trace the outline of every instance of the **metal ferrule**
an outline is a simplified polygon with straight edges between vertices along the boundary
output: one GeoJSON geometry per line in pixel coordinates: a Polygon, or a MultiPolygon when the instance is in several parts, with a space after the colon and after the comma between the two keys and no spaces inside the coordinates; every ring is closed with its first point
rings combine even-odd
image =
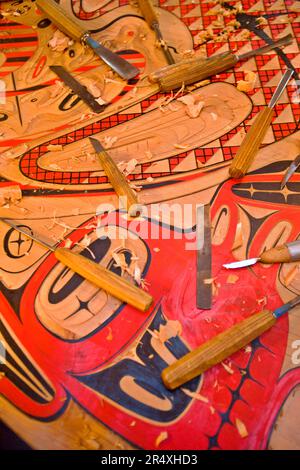
{"type": "Polygon", "coordinates": [[[81,36],[80,41],[82,45],[86,46],[87,42],[87,40],[88,40],[90,36],[90,32],[88,31],[87,31],[81,36]]]}
{"type": "Polygon", "coordinates": [[[299,261],[300,259],[300,240],[294,242],[288,243],[286,245],[290,254],[292,262],[293,261],[299,261]]]}

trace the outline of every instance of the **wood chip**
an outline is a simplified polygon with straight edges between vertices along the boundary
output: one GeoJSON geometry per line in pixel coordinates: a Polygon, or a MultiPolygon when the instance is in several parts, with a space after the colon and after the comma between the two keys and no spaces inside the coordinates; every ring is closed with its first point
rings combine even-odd
{"type": "Polygon", "coordinates": [[[51,49],[52,51],[61,52],[62,52],[75,43],[74,42],[73,40],[72,40],[67,36],[59,30],[56,30],[51,39],[49,40],[48,45],[51,49]]]}
{"type": "Polygon", "coordinates": [[[109,327],[108,328],[109,331],[107,337],[106,335],[106,340],[108,341],[112,341],[113,339],[112,329],[113,328],[109,327]]]}
{"type": "Polygon", "coordinates": [[[238,280],[239,278],[240,277],[235,274],[230,274],[227,279],[226,283],[229,284],[235,284],[238,280]]]}
{"type": "Polygon", "coordinates": [[[155,446],[156,448],[160,446],[160,444],[168,438],[168,432],[166,431],[162,431],[157,437],[155,441],[155,446]]]}
{"type": "Polygon", "coordinates": [[[56,152],[61,151],[63,150],[63,146],[58,144],[56,145],[51,144],[47,146],[47,151],[52,152],[56,152]]]}
{"type": "Polygon", "coordinates": [[[237,82],[237,89],[240,91],[244,92],[248,92],[252,91],[255,87],[256,77],[257,79],[257,74],[251,71],[247,71],[246,73],[245,71],[245,80],[241,80],[237,82]]]}
{"type": "Polygon", "coordinates": [[[234,370],[228,365],[223,362],[221,362],[222,365],[227,372],[232,375],[234,374],[234,370]]]}
{"type": "Polygon", "coordinates": [[[199,393],[190,391],[190,390],[185,388],[181,388],[182,391],[188,396],[195,399],[200,401],[204,403],[208,403],[209,402],[208,398],[204,396],[199,393]]]}
{"type": "Polygon", "coordinates": [[[248,436],[248,432],[246,427],[244,423],[238,418],[236,418],[235,423],[237,429],[239,433],[242,438],[246,438],[248,436]]]}

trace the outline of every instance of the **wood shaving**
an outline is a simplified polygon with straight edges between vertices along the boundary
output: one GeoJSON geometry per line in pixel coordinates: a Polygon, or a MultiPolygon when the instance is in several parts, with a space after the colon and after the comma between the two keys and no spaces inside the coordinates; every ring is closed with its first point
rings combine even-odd
{"type": "Polygon", "coordinates": [[[115,267],[120,267],[123,275],[126,270],[127,273],[128,269],[128,265],[126,261],[125,256],[123,253],[119,253],[113,252],[112,255],[113,260],[114,258],[115,263],[115,267]]]}
{"type": "Polygon", "coordinates": [[[157,437],[155,441],[155,446],[156,448],[160,446],[160,444],[168,438],[168,432],[166,431],[162,431],[157,437]]]}
{"type": "Polygon", "coordinates": [[[112,341],[113,339],[112,329],[113,328],[109,327],[108,328],[109,331],[107,336],[106,339],[108,341],[112,341]]]}
{"type": "Polygon", "coordinates": [[[197,118],[200,114],[203,108],[205,103],[199,98],[199,96],[191,94],[188,94],[177,99],[177,101],[181,102],[186,105],[186,107],[185,111],[188,116],[192,118],[197,118]]]}
{"type": "Polygon", "coordinates": [[[175,143],[174,146],[174,148],[182,150],[184,150],[188,148],[186,145],[182,145],[182,144],[175,143]]]}
{"type": "Polygon", "coordinates": [[[227,372],[232,375],[234,374],[234,370],[228,365],[223,362],[221,362],[222,365],[227,372]]]}
{"type": "Polygon", "coordinates": [[[238,280],[239,278],[240,277],[234,274],[230,274],[227,279],[226,282],[228,284],[235,284],[238,280]]]}
{"type": "Polygon", "coordinates": [[[125,170],[124,168],[123,173],[127,176],[133,173],[135,169],[138,164],[138,161],[135,159],[131,159],[126,165],[125,170]]]}
{"type": "Polygon", "coordinates": [[[185,388],[181,388],[182,391],[188,396],[195,399],[200,401],[204,403],[208,403],[209,402],[208,398],[204,396],[199,393],[190,391],[190,390],[185,388]]]}
{"type": "Polygon", "coordinates": [[[106,149],[108,149],[112,147],[114,143],[118,140],[118,137],[114,136],[115,137],[109,136],[105,136],[103,140],[103,144],[106,149]]]}
{"type": "Polygon", "coordinates": [[[52,51],[61,52],[65,51],[67,49],[74,44],[74,41],[72,40],[67,36],[59,30],[56,30],[52,38],[49,40],[48,45],[51,49],[52,51]]]}
{"type": "Polygon", "coordinates": [[[160,252],[160,248],[156,247],[154,249],[153,247],[153,251],[156,253],[159,253],[160,252]]]}
{"type": "Polygon", "coordinates": [[[53,145],[55,144],[51,144],[47,146],[47,151],[52,152],[56,152],[61,151],[63,150],[63,146],[59,144],[53,145]]]}
{"type": "Polygon", "coordinates": [[[245,71],[245,80],[241,80],[237,82],[237,89],[240,91],[244,92],[248,92],[252,91],[255,87],[256,77],[257,79],[257,74],[251,71],[247,71],[246,73],[245,71]]]}
{"type": "Polygon", "coordinates": [[[248,436],[248,432],[246,427],[244,423],[238,418],[236,418],[235,423],[235,425],[239,433],[242,438],[246,438],[248,436]]]}
{"type": "Polygon", "coordinates": [[[68,249],[72,247],[73,244],[72,239],[71,241],[68,237],[65,241],[64,239],[64,248],[68,248],[68,249]]]}

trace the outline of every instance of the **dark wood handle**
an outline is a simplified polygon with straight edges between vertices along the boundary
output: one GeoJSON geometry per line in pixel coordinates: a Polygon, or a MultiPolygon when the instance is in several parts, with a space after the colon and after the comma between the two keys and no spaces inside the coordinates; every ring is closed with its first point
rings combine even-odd
{"type": "Polygon", "coordinates": [[[36,3],[37,5],[46,15],[59,29],[67,35],[79,42],[86,31],[77,23],[75,19],[70,18],[63,8],[53,0],[37,0],[36,3]]]}
{"type": "Polygon", "coordinates": [[[282,245],[271,249],[264,252],[260,255],[260,261],[265,264],[284,263],[288,263],[292,261],[292,259],[289,251],[287,246],[286,245],[282,245]]]}
{"type": "Polygon", "coordinates": [[[229,169],[230,176],[234,178],[241,178],[247,173],[258,151],[270,125],[274,114],[274,109],[265,106],[257,115],[253,124],[244,139],[229,169]]]}
{"type": "Polygon", "coordinates": [[[184,356],[173,364],[166,368],[162,373],[162,378],[163,382],[168,389],[174,389],[189,381],[222,361],[248,344],[274,325],[276,320],[271,311],[265,310],[255,314],[235,325],[226,331],[216,336],[193,351],[184,356]]]}

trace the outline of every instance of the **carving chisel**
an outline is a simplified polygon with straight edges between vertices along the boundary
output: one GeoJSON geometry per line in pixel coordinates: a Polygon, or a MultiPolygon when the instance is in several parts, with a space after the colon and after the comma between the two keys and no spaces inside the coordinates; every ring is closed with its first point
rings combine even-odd
{"type": "Polygon", "coordinates": [[[27,232],[7,219],[0,219],[3,222],[18,232],[42,246],[48,250],[52,251],[58,261],[96,286],[102,289],[114,297],[142,311],[147,311],[153,301],[152,297],[146,292],[132,284],[126,280],[100,265],[90,260],[82,255],[62,247],[54,248],[46,242],[27,232]]]}
{"type": "Polygon", "coordinates": [[[289,166],[282,180],[281,185],[281,190],[285,187],[287,183],[296,171],[300,165],[300,153],[295,159],[289,166]]]}
{"type": "Polygon", "coordinates": [[[197,308],[202,309],[210,309],[212,302],[212,273],[211,234],[210,211],[210,205],[197,206],[197,225],[196,229],[197,251],[197,289],[196,296],[197,308]]]}
{"type": "Polygon", "coordinates": [[[168,64],[174,64],[175,62],[168,48],[168,45],[164,42],[162,34],[160,29],[159,22],[158,18],[151,0],[138,0],[138,4],[143,16],[150,28],[154,30],[158,41],[164,54],[168,64]]]}
{"type": "Polygon", "coordinates": [[[73,39],[91,47],[96,54],[119,75],[124,79],[127,80],[134,78],[139,72],[137,68],[110,50],[106,48],[98,42],[92,38],[90,32],[83,29],[81,25],[77,21],[73,19],[53,0],[37,0],[36,4],[61,31],[73,39]]]}
{"type": "Polygon", "coordinates": [[[259,257],[225,264],[222,266],[228,269],[235,269],[239,268],[248,267],[254,265],[258,262],[265,264],[286,263],[292,263],[290,262],[300,261],[300,240],[292,242],[272,248],[263,252],[259,257]]]}
{"type": "Polygon", "coordinates": [[[234,178],[241,178],[247,173],[260,147],[274,116],[274,107],[282,94],[291,78],[294,73],[293,69],[288,69],[283,76],[268,106],[264,107],[257,115],[250,129],[247,133],[239,149],[230,166],[229,171],[230,176],[234,178]]]}
{"type": "Polygon", "coordinates": [[[150,83],[155,83],[159,85],[161,91],[165,92],[173,90],[182,86],[182,84],[189,85],[206,79],[212,76],[223,72],[235,66],[239,61],[247,59],[257,55],[261,55],[268,52],[273,49],[287,45],[291,43],[293,39],[292,35],[290,34],[270,45],[267,45],[240,55],[235,54],[231,52],[226,52],[206,59],[202,57],[200,57],[184,60],[173,65],[163,67],[149,74],[148,79],[150,83]]]}
{"type": "Polygon", "coordinates": [[[104,110],[107,105],[99,104],[94,96],[88,91],[86,87],[82,85],[62,66],[49,66],[50,70],[54,72],[68,87],[86,103],[92,111],[98,114],[104,110]]]}
{"type": "Polygon", "coordinates": [[[193,351],[187,354],[165,369],[162,373],[162,379],[165,386],[169,389],[175,389],[206,371],[227,358],[244,347],[263,333],[271,328],[276,322],[276,320],[293,308],[300,304],[300,295],[286,304],[280,307],[273,312],[269,310],[264,310],[251,316],[236,324],[232,327],[216,336],[193,351]]]}
{"type": "Polygon", "coordinates": [[[137,216],[140,212],[138,208],[139,204],[136,195],[130,186],[124,174],[121,172],[116,164],[109,154],[106,151],[98,140],[94,138],[90,138],[90,141],[98,157],[102,167],[104,171],[107,176],[109,181],[117,194],[121,199],[121,204],[124,200],[125,204],[125,208],[130,216],[137,216]]]}

